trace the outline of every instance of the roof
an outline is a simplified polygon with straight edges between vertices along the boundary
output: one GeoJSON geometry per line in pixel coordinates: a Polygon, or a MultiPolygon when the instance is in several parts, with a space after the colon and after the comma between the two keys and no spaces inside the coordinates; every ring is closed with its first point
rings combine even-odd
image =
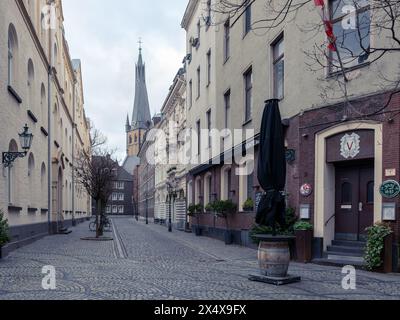
{"type": "Polygon", "coordinates": [[[132,130],[143,129],[148,129],[151,123],[151,117],[148,96],[146,83],[145,66],[143,62],[142,54],[142,50],[143,49],[139,48],[139,56],[138,61],[136,65],[135,94],[135,98],[132,119],[132,130]]]}

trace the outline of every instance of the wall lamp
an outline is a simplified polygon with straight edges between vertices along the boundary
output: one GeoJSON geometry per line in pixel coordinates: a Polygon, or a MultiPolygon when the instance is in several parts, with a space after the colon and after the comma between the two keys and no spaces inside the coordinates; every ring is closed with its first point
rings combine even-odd
{"type": "Polygon", "coordinates": [[[18,158],[25,158],[28,152],[31,147],[33,139],[33,134],[29,133],[29,129],[27,125],[23,128],[23,131],[19,136],[21,146],[24,151],[22,152],[3,152],[2,157],[2,164],[3,162],[5,168],[10,167],[14,161],[18,158]]]}

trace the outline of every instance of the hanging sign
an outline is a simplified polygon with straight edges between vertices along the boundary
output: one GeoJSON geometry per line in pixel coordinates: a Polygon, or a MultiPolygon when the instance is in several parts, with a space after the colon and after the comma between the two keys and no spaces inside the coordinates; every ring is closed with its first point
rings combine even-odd
{"type": "Polygon", "coordinates": [[[382,196],[382,197],[392,199],[396,197],[400,194],[400,184],[396,181],[392,180],[388,180],[384,182],[380,188],[380,192],[382,196]]]}
{"type": "Polygon", "coordinates": [[[300,193],[302,196],[307,197],[311,195],[313,191],[312,186],[309,184],[303,184],[300,189],[300,193]]]}

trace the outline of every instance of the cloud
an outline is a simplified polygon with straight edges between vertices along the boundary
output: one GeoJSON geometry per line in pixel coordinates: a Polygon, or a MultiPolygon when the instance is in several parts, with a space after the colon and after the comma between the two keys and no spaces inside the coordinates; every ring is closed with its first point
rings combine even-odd
{"type": "Polygon", "coordinates": [[[138,53],[138,42],[140,36],[143,41],[143,56],[146,64],[147,84],[151,110],[152,114],[159,112],[177,71],[182,66],[181,62],[185,54],[185,34],[180,25],[188,0],[176,0],[172,1],[154,0],[147,2],[136,0],[115,0],[111,2],[94,0],[68,0],[63,2],[65,31],[72,57],[81,59],[82,63],[86,114],[94,123],[108,138],[110,147],[118,149],[118,159],[124,159],[126,146],[125,125],[127,112],[131,117],[134,100],[134,69],[138,53]]]}

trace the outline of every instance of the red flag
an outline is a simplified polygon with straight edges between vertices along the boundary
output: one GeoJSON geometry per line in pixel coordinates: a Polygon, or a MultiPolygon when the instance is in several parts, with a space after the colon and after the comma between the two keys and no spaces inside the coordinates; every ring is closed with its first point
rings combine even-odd
{"type": "Polygon", "coordinates": [[[316,6],[324,6],[325,4],[324,5],[324,0],[314,0],[316,6]]]}

